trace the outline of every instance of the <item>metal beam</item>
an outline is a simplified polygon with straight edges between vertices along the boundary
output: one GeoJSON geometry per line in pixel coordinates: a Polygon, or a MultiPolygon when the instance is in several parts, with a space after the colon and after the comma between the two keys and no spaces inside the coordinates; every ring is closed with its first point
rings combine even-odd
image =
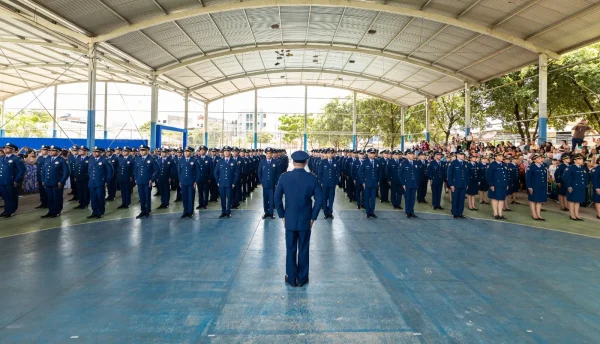
{"type": "Polygon", "coordinates": [[[108,134],[107,130],[108,124],[108,82],[104,82],[104,121],[103,125],[104,129],[104,139],[107,139],[108,134]]]}
{"type": "Polygon", "coordinates": [[[332,84],[328,85],[311,83],[289,83],[284,85],[280,84],[275,84],[255,87],[224,95],[224,96],[217,97],[210,100],[212,103],[223,98],[231,96],[239,93],[251,91],[255,89],[257,90],[271,88],[275,87],[298,86],[307,86],[331,88],[354,91],[358,93],[363,94],[386,101],[399,106],[408,106],[408,105],[393,99],[377,94],[362,90],[352,90],[347,87],[334,85],[332,84]]]}
{"type": "Polygon", "coordinates": [[[407,7],[393,6],[377,3],[354,0],[288,0],[284,2],[277,0],[248,0],[250,1],[228,3],[205,7],[199,7],[173,13],[163,16],[146,20],[119,28],[107,33],[91,38],[89,42],[103,42],[123,35],[167,22],[203,15],[228,11],[255,8],[290,6],[314,6],[345,7],[383,12],[406,16],[426,19],[454,26],[493,37],[500,40],[516,45],[536,53],[543,53],[556,60],[560,59],[560,55],[550,50],[504,32],[471,22],[451,17],[435,12],[429,12],[407,7]]]}
{"type": "Polygon", "coordinates": [[[478,84],[478,81],[468,76],[447,68],[432,65],[431,63],[414,58],[409,58],[403,55],[394,53],[361,48],[337,46],[326,46],[315,44],[310,44],[306,45],[300,44],[287,44],[283,45],[270,45],[254,47],[248,47],[237,49],[230,51],[222,51],[220,52],[187,59],[179,63],[168,65],[158,69],[156,72],[157,75],[161,75],[177,69],[196,64],[208,60],[229,56],[233,54],[243,54],[251,52],[258,52],[284,48],[292,50],[322,50],[342,52],[356,53],[383,57],[399,61],[435,72],[446,75],[463,82],[468,82],[474,85],[478,84]]]}
{"type": "Polygon", "coordinates": [[[306,84],[304,87],[304,110],[303,131],[303,150],[307,152],[307,141],[308,121],[308,89],[306,84]]]}
{"type": "MultiPolygon", "coordinates": [[[[542,34],[552,30],[560,26],[570,22],[577,19],[582,16],[586,14],[592,13],[600,8],[600,3],[596,3],[589,6],[577,12],[570,16],[550,25],[539,31],[527,37],[525,41],[529,42],[531,39],[536,37],[542,34]]],[[[539,53],[545,54],[549,57],[556,60],[556,58],[551,55],[541,51],[539,53]]]]}
{"type": "Polygon", "coordinates": [[[353,150],[356,150],[357,144],[357,103],[356,105],[357,97],[357,92],[353,90],[353,131],[352,138],[353,146],[353,150]]]}
{"type": "Polygon", "coordinates": [[[55,85],[54,88],[53,107],[53,138],[56,138],[57,134],[56,123],[57,125],[57,112],[58,92],[58,85],[55,85]]]}
{"type": "Polygon", "coordinates": [[[92,149],[95,144],[95,130],[96,108],[96,77],[97,55],[97,44],[91,44],[89,50],[88,56],[89,60],[88,67],[88,97],[87,120],[87,142],[88,148],[92,149]]]}
{"type": "Polygon", "coordinates": [[[83,64],[72,65],[69,63],[32,63],[30,64],[18,64],[11,66],[0,67],[0,71],[14,70],[15,68],[19,70],[38,68],[70,68],[68,67],[75,68],[87,69],[89,65],[83,64]]]}
{"type": "Polygon", "coordinates": [[[538,116],[539,128],[538,143],[541,147],[543,142],[546,142],[547,138],[547,101],[548,79],[548,57],[543,54],[539,54],[539,77],[538,100],[538,116]]]}
{"type": "Polygon", "coordinates": [[[59,49],[76,53],[81,53],[82,55],[86,50],[75,47],[72,45],[53,43],[54,42],[39,41],[28,39],[22,39],[14,38],[16,39],[8,38],[0,38],[0,43],[16,44],[31,45],[46,47],[51,47],[59,49]]]}
{"type": "Polygon", "coordinates": [[[253,72],[252,73],[240,74],[220,79],[213,80],[209,82],[194,86],[189,89],[193,92],[199,89],[215,85],[224,82],[244,78],[249,78],[257,76],[288,73],[318,72],[330,74],[361,78],[372,81],[380,82],[388,85],[397,87],[420,95],[425,98],[430,97],[434,97],[436,96],[402,84],[397,82],[380,78],[369,76],[362,76],[358,73],[345,71],[317,69],[289,69],[273,70],[253,72]]]}
{"type": "Polygon", "coordinates": [[[359,48],[362,42],[368,33],[371,29],[373,25],[380,15],[382,13],[380,12],[379,11],[371,22],[369,26],[365,32],[363,34],[361,38],[356,46],[356,48],[359,48]]]}
{"type": "Polygon", "coordinates": [[[258,127],[258,121],[257,117],[258,115],[258,91],[256,88],[254,91],[254,106],[253,127],[253,148],[256,149],[258,145],[258,130],[257,125],[258,127]]]}

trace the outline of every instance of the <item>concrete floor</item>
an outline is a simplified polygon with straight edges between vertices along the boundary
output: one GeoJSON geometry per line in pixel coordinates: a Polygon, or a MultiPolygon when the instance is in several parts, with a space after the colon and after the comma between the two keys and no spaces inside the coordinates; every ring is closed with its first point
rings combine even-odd
{"type": "MultiPolygon", "coordinates": [[[[0,222],[0,289],[0,343],[208,343],[284,343],[598,343],[600,328],[600,240],[584,236],[599,236],[600,221],[570,222],[549,203],[546,223],[529,220],[527,205],[514,205],[508,223],[482,219],[452,220],[447,211],[433,214],[427,204],[416,207],[420,220],[407,220],[402,211],[393,211],[389,205],[377,203],[379,219],[367,219],[337,192],[335,220],[317,220],[312,234],[310,284],[302,288],[289,288],[284,284],[285,264],[284,231],[280,220],[261,220],[261,189],[230,219],[217,219],[220,212],[215,202],[196,219],[179,219],[181,204],[142,220],[133,219],[138,209],[116,211],[117,201],[109,205],[106,218],[90,222],[84,218],[90,212],[66,209],[60,219],[42,220],[43,211],[30,209],[35,205],[35,197],[24,197],[19,215],[0,222]],[[545,225],[552,231],[525,225],[545,225]]],[[[488,205],[466,215],[490,218],[488,205]]]]}

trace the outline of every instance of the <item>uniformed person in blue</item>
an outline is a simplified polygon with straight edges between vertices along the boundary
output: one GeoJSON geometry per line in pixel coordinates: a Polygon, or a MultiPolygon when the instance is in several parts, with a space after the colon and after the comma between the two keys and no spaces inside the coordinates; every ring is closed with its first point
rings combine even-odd
{"type": "Polygon", "coordinates": [[[40,205],[35,209],[48,208],[48,202],[47,193],[45,187],[43,186],[44,166],[49,156],[48,151],[49,146],[45,145],[42,145],[40,151],[39,155],[36,162],[36,177],[38,184],[39,191],[40,197],[40,205]]]}
{"type": "Polygon", "coordinates": [[[55,218],[61,215],[63,207],[63,202],[64,186],[70,175],[70,168],[67,160],[60,156],[59,153],[62,150],[58,147],[53,145],[49,147],[50,157],[45,166],[45,172],[43,184],[47,191],[48,195],[48,213],[41,218],[55,218]]]}
{"type": "Polygon", "coordinates": [[[346,191],[348,198],[349,202],[353,202],[355,199],[355,186],[354,182],[352,178],[352,168],[353,162],[358,160],[358,153],[357,150],[351,151],[352,156],[350,156],[344,160],[343,170],[345,175],[343,176],[346,180],[345,184],[346,186],[346,191]]]}
{"type": "MultiPolygon", "coordinates": [[[[178,171],[173,175],[175,176],[173,179],[175,184],[173,189],[176,191],[176,197],[174,201],[175,203],[183,201],[182,200],[181,193],[181,189],[178,175],[178,171]]],[[[179,160],[183,158],[183,154],[184,154],[183,148],[178,148],[175,150],[175,154],[172,158],[175,163],[176,161],[176,166],[179,166],[179,160]]]]}
{"type": "Polygon", "coordinates": [[[516,175],[518,179],[518,170],[515,169],[516,166],[511,163],[513,157],[509,154],[506,154],[503,161],[506,168],[507,174],[507,180],[508,186],[506,194],[507,197],[504,203],[504,207],[503,211],[513,211],[509,208],[509,204],[515,202],[513,197],[514,189],[514,180],[516,175]]]}
{"type": "Polygon", "coordinates": [[[302,287],[309,282],[309,252],[311,229],[319,214],[322,204],[322,196],[321,187],[316,176],[305,170],[306,162],[309,157],[305,151],[296,151],[291,155],[294,169],[281,175],[280,179],[275,192],[275,203],[278,215],[282,219],[286,233],[286,271],[285,282],[294,287],[298,286],[302,287]],[[285,205],[283,200],[285,195],[285,205]]]}
{"type": "Polygon", "coordinates": [[[434,160],[428,164],[426,172],[427,177],[430,182],[431,187],[432,199],[432,204],[433,210],[445,210],[441,205],[441,201],[443,185],[446,178],[446,171],[445,167],[441,161],[442,153],[438,151],[434,156],[434,160]]]}
{"type": "Polygon", "coordinates": [[[134,179],[137,184],[141,208],[141,212],[136,217],[137,220],[143,217],[149,217],[151,212],[151,198],[152,184],[157,179],[159,171],[159,167],[156,159],[148,154],[150,148],[146,145],[141,145],[139,149],[140,155],[135,158],[134,179]]]}
{"type": "Polygon", "coordinates": [[[464,160],[465,153],[462,151],[457,151],[457,159],[453,161],[448,165],[447,174],[448,185],[452,192],[452,207],[451,212],[454,219],[463,219],[467,218],[463,215],[466,190],[469,183],[469,169],[466,162],[464,160]]]}
{"type": "MultiPolygon", "coordinates": [[[[75,167],[79,158],[78,154],[79,146],[75,144],[69,150],[63,149],[59,153],[60,156],[62,152],[66,151],[67,155],[62,157],[67,161],[71,172],[75,170],[75,167]]],[[[74,179],[74,175],[71,173],[70,177],[71,191],[69,194],[74,196],[68,201],[78,201],[78,193],[77,184],[74,179]]]]}
{"type": "Polygon", "coordinates": [[[387,175],[387,165],[390,159],[390,154],[388,150],[383,150],[381,153],[382,156],[375,160],[379,161],[381,169],[381,178],[379,187],[380,203],[389,203],[390,184],[387,175]]]}
{"type": "Polygon", "coordinates": [[[194,149],[188,146],[184,151],[184,157],[179,160],[178,165],[179,179],[182,193],[183,213],[181,218],[194,218],[195,191],[200,177],[200,168],[198,160],[192,156],[194,149]]]}
{"type": "Polygon", "coordinates": [[[600,219],[600,163],[600,159],[596,159],[595,166],[591,169],[590,173],[590,177],[592,186],[592,200],[595,204],[595,208],[597,213],[597,218],[600,219]]]}
{"type": "Polygon", "coordinates": [[[391,203],[394,209],[402,209],[401,204],[402,197],[403,191],[402,185],[400,181],[400,169],[402,161],[400,159],[400,153],[397,149],[392,152],[392,158],[387,162],[386,171],[386,175],[388,183],[390,187],[391,193],[391,203]]]}
{"type": "Polygon", "coordinates": [[[219,188],[219,195],[221,198],[221,204],[222,212],[219,218],[231,217],[232,191],[237,186],[239,170],[237,165],[231,157],[231,147],[225,146],[223,149],[224,157],[217,160],[214,170],[214,174],[217,185],[219,188]]]}
{"type": "Polygon", "coordinates": [[[88,153],[90,149],[85,146],[81,146],[78,151],[79,155],[75,160],[75,168],[72,172],[73,178],[78,185],[76,189],[77,191],[77,197],[79,205],[73,209],[85,209],[89,206],[90,202],[90,191],[88,185],[89,179],[88,172],[89,158],[88,153]]]}
{"type": "Polygon", "coordinates": [[[479,186],[479,190],[480,204],[490,204],[488,201],[487,193],[489,189],[489,186],[487,182],[486,175],[486,171],[489,163],[488,158],[486,155],[481,156],[481,160],[478,164],[479,186]]]}
{"type": "Polygon", "coordinates": [[[466,190],[468,209],[474,211],[478,210],[475,205],[475,198],[479,192],[479,183],[480,179],[479,172],[479,166],[477,161],[477,157],[475,154],[471,154],[469,157],[470,162],[467,164],[469,172],[469,176],[468,183],[466,190]]]}
{"type": "Polygon", "coordinates": [[[122,154],[119,158],[119,163],[118,167],[117,176],[115,176],[118,180],[120,190],[121,194],[121,204],[117,209],[126,209],[130,207],[131,201],[131,196],[133,191],[133,187],[134,167],[135,161],[134,157],[130,155],[131,150],[128,146],[124,146],[122,150],[122,154]]]}
{"type": "Polygon", "coordinates": [[[495,161],[491,162],[487,168],[486,173],[486,179],[489,186],[488,196],[491,200],[493,210],[493,214],[495,219],[505,220],[506,219],[503,215],[503,210],[507,192],[509,188],[509,181],[508,170],[503,161],[503,153],[499,152],[495,154],[495,161]]]}
{"type": "Polygon", "coordinates": [[[568,167],[571,162],[571,157],[567,153],[561,157],[562,162],[557,168],[554,174],[554,180],[557,185],[558,189],[558,198],[560,205],[560,210],[564,211],[568,211],[568,203],[566,198],[567,192],[566,184],[563,182],[562,177],[566,168],[568,167]]]}
{"type": "Polygon", "coordinates": [[[93,156],[89,159],[88,168],[88,172],[89,180],[88,184],[91,202],[92,214],[87,218],[91,219],[95,218],[99,219],[102,218],[105,212],[105,206],[106,202],[105,198],[106,194],[106,189],[112,180],[114,173],[113,166],[109,160],[101,154],[105,152],[104,148],[95,146],[92,150],[93,156]]]}
{"type": "Polygon", "coordinates": [[[170,187],[171,179],[173,175],[173,170],[178,168],[177,167],[169,155],[169,149],[160,149],[160,156],[156,158],[159,166],[159,171],[156,183],[161,200],[161,205],[156,209],[168,209],[170,202],[170,187]]]}
{"type": "Polygon", "coordinates": [[[579,216],[579,212],[580,204],[586,201],[586,194],[589,181],[589,177],[587,168],[584,164],[584,157],[580,154],[573,155],[574,164],[565,169],[562,179],[567,189],[567,198],[569,209],[569,213],[571,220],[580,221],[584,221],[579,216]]]}
{"type": "Polygon", "coordinates": [[[257,172],[259,181],[261,183],[263,191],[263,211],[264,209],[263,219],[270,218],[274,218],[274,196],[276,184],[277,165],[272,158],[273,149],[270,147],[265,148],[266,158],[260,161],[257,172]]]}
{"type": "Polygon", "coordinates": [[[419,179],[419,184],[417,190],[417,196],[416,194],[417,203],[428,203],[425,198],[427,193],[427,183],[428,185],[427,168],[428,164],[426,158],[425,152],[420,152],[417,160],[414,164],[418,167],[419,179]]]}
{"type": "Polygon", "coordinates": [[[323,199],[323,205],[324,217],[325,219],[329,218],[333,219],[333,207],[335,196],[335,191],[341,177],[340,175],[341,167],[339,162],[333,159],[334,149],[332,148],[325,149],[326,159],[321,162],[317,175],[322,187],[323,199]]]}
{"type": "Polygon", "coordinates": [[[237,147],[232,147],[232,160],[236,166],[238,172],[236,185],[238,186],[232,189],[232,209],[238,209],[240,205],[241,197],[242,199],[241,190],[241,186],[243,177],[242,170],[243,170],[242,166],[242,162],[239,156],[240,149],[237,147]]]}
{"type": "Polygon", "coordinates": [[[541,217],[541,205],[547,201],[547,194],[548,180],[547,169],[543,162],[543,155],[535,153],[532,157],[533,163],[528,166],[526,172],[526,183],[528,194],[528,199],[533,220],[544,221],[546,220],[541,217]]]}
{"type": "Polygon", "coordinates": [[[381,178],[383,166],[380,166],[380,162],[376,158],[377,149],[371,148],[367,151],[368,155],[368,159],[364,160],[360,166],[358,172],[358,177],[363,187],[363,202],[366,214],[366,218],[377,217],[374,212],[376,203],[375,200],[377,191],[381,178]]]}
{"type": "MultiPolygon", "coordinates": [[[[106,150],[106,158],[111,164],[114,171],[118,171],[118,167],[119,159],[118,155],[114,154],[116,151],[109,147],[106,150]]],[[[111,178],[110,183],[108,183],[107,192],[107,197],[106,201],[114,201],[116,196],[117,186],[117,178],[111,178]]]]}
{"type": "Polygon", "coordinates": [[[363,193],[364,189],[360,180],[358,170],[359,172],[360,167],[365,159],[365,152],[361,150],[358,153],[358,159],[352,162],[351,171],[351,177],[353,181],[354,187],[354,199],[357,204],[357,209],[364,208],[363,199],[363,193]]]}
{"type": "Polygon", "coordinates": [[[218,201],[219,193],[219,187],[217,186],[217,182],[214,178],[214,172],[217,165],[218,160],[222,158],[217,154],[217,149],[213,147],[210,151],[211,166],[212,170],[211,178],[209,186],[210,195],[209,200],[209,202],[216,202],[218,201]]]}
{"type": "Polygon", "coordinates": [[[199,175],[199,179],[197,184],[198,196],[198,205],[196,209],[207,209],[208,206],[210,182],[213,178],[212,160],[208,154],[208,146],[202,145],[198,148],[199,154],[196,158],[198,162],[199,175]]]}
{"type": "Polygon", "coordinates": [[[400,182],[402,185],[404,191],[405,205],[405,213],[407,218],[419,218],[414,212],[414,207],[416,200],[416,194],[420,179],[419,168],[414,160],[414,151],[409,150],[405,152],[406,158],[402,163],[400,169],[400,182]]]}
{"type": "Polygon", "coordinates": [[[4,210],[0,216],[8,218],[14,215],[18,207],[18,191],[23,180],[26,168],[23,161],[15,154],[19,149],[15,144],[7,143],[4,147],[4,156],[0,158],[0,195],[4,200],[4,210]]]}

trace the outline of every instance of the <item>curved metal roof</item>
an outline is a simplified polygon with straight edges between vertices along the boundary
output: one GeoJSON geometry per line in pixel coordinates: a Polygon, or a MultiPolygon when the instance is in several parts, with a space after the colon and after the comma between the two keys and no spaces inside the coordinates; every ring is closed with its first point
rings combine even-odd
{"type": "Polygon", "coordinates": [[[336,0],[249,0],[245,1],[219,0],[4,0],[0,6],[0,99],[57,82],[70,82],[87,80],[88,44],[97,43],[100,54],[98,65],[98,81],[150,83],[154,76],[161,86],[203,101],[210,101],[243,91],[283,84],[329,85],[365,93],[402,105],[414,105],[429,97],[435,97],[463,88],[465,82],[476,84],[529,64],[537,63],[538,55],[543,53],[556,60],[563,53],[600,40],[600,0],[402,0],[380,1],[336,0]]]}

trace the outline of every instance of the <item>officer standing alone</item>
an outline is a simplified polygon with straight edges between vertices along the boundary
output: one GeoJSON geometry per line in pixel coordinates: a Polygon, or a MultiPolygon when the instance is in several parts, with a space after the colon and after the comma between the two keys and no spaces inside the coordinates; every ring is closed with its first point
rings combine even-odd
{"type": "Polygon", "coordinates": [[[326,159],[320,164],[317,176],[322,186],[323,198],[324,219],[330,218],[333,219],[333,206],[335,198],[335,190],[340,178],[341,165],[333,158],[334,149],[330,148],[326,150],[326,159]]]}
{"type": "Polygon", "coordinates": [[[282,219],[286,233],[286,271],[285,282],[294,287],[298,286],[302,287],[309,282],[309,251],[311,231],[314,222],[318,217],[322,204],[321,188],[316,176],[305,171],[306,162],[309,157],[305,151],[297,151],[292,154],[294,169],[289,172],[282,174],[275,192],[275,200],[278,216],[282,219]],[[285,204],[282,202],[285,194],[285,204]]]}
{"type": "Polygon", "coordinates": [[[258,169],[258,178],[262,186],[263,192],[263,208],[264,210],[263,219],[270,218],[274,218],[273,214],[274,212],[274,195],[276,183],[277,165],[272,158],[273,149],[269,147],[265,148],[266,159],[260,161],[258,169]]]}
{"type": "Polygon", "coordinates": [[[50,158],[45,165],[45,172],[43,185],[46,189],[48,194],[48,213],[41,218],[55,218],[61,215],[63,207],[63,202],[64,186],[70,175],[70,168],[67,160],[60,156],[59,155],[60,148],[53,145],[49,148],[50,154],[50,158]]]}

